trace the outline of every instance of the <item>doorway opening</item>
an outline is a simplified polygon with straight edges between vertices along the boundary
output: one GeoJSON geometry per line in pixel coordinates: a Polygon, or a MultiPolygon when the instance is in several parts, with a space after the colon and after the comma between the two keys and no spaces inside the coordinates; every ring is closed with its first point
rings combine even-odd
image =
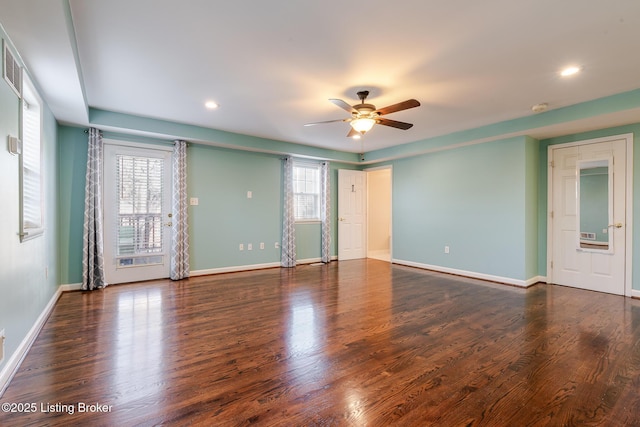
{"type": "Polygon", "coordinates": [[[391,262],[392,244],[392,167],[375,168],[367,171],[367,257],[384,261],[391,262]]]}
{"type": "Polygon", "coordinates": [[[370,258],[391,262],[392,258],[392,170],[391,165],[362,171],[340,169],[338,175],[338,260],[370,258]]]}

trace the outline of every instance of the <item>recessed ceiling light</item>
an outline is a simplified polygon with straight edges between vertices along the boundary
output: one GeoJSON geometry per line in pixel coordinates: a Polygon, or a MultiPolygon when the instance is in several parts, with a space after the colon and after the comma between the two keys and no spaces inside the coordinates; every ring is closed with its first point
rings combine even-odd
{"type": "Polygon", "coordinates": [[[216,103],[212,101],[208,101],[205,103],[205,107],[208,109],[215,109],[219,107],[220,106],[216,103]]]}
{"type": "Polygon", "coordinates": [[[575,66],[571,66],[563,69],[560,73],[561,76],[566,77],[574,75],[582,71],[583,67],[575,66]]]}

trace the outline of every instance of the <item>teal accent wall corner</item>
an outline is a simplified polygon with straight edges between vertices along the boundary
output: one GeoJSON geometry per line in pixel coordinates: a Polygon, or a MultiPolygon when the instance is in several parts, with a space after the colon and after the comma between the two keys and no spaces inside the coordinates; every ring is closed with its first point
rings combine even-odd
{"type": "Polygon", "coordinates": [[[535,275],[536,240],[528,241],[526,237],[537,234],[537,170],[536,157],[537,141],[524,136],[437,152],[393,162],[393,257],[398,260],[524,281],[535,275]],[[449,247],[450,253],[445,253],[445,246],[449,247]]]}
{"type": "Polygon", "coordinates": [[[59,126],[58,139],[59,185],[58,191],[59,203],[59,220],[58,224],[60,237],[58,243],[60,256],[59,283],[64,284],[76,284],[82,282],[82,253],[85,187],[86,178],[87,146],[88,137],[83,128],[64,126],[59,126]]]}
{"type": "Polygon", "coordinates": [[[540,147],[540,143],[537,139],[527,136],[525,139],[525,201],[525,278],[529,279],[540,276],[538,259],[539,255],[539,237],[538,233],[539,223],[539,216],[538,203],[540,190],[539,186],[540,182],[539,177],[540,147]]]}

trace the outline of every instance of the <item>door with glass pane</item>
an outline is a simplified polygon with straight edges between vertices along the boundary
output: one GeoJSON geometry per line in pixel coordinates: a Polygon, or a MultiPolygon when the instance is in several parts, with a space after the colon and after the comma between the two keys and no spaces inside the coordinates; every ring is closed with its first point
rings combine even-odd
{"type": "Polygon", "coordinates": [[[169,277],[170,272],[171,206],[171,152],[160,149],[135,148],[105,142],[104,161],[104,236],[105,274],[107,283],[111,284],[169,277]]]}
{"type": "Polygon", "coordinates": [[[550,169],[550,234],[548,280],[552,283],[596,291],[624,295],[627,287],[626,275],[628,214],[627,207],[627,150],[631,140],[624,136],[618,136],[549,147],[550,169]]]}

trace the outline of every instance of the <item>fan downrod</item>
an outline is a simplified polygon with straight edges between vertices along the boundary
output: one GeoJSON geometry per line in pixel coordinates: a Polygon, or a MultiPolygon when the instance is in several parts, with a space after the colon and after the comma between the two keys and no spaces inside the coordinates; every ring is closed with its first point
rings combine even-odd
{"type": "Polygon", "coordinates": [[[368,91],[364,90],[366,91],[361,91],[357,92],[357,95],[358,97],[364,105],[364,103],[365,99],[368,97],[369,93],[369,91],[368,91]]]}

